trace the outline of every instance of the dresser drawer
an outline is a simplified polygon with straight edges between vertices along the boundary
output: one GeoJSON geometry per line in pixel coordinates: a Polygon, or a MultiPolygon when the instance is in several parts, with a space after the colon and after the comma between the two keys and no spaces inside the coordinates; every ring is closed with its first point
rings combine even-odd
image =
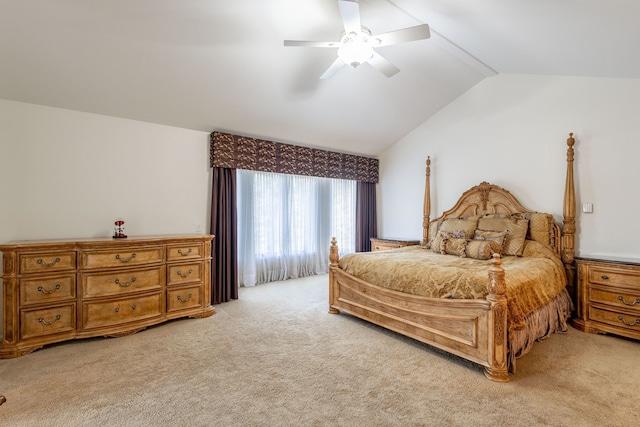
{"type": "Polygon", "coordinates": [[[162,289],[165,283],[165,267],[163,265],[155,267],[114,271],[100,273],[91,273],[81,274],[80,277],[83,298],[92,298],[125,294],[136,292],[156,290],[162,289]]]}
{"type": "Polygon", "coordinates": [[[201,307],[202,296],[201,298],[202,286],[194,286],[170,289],[167,293],[167,312],[172,312],[201,307]]]}
{"type": "Polygon", "coordinates": [[[393,249],[403,247],[400,245],[395,243],[383,242],[377,242],[373,244],[372,245],[372,251],[376,251],[393,249]]]}
{"type": "Polygon", "coordinates": [[[21,254],[19,262],[21,274],[40,273],[73,270],[76,268],[76,251],[68,251],[66,252],[43,253],[35,254],[21,254]]]}
{"type": "Polygon", "coordinates": [[[64,332],[74,331],[76,327],[75,303],[71,303],[54,307],[30,310],[24,309],[20,311],[20,337],[23,339],[54,334],[64,332]]]}
{"type": "Polygon", "coordinates": [[[637,313],[633,314],[626,313],[622,311],[610,311],[601,307],[591,306],[589,308],[589,319],[596,322],[604,323],[633,331],[640,332],[640,317],[637,313]]]}
{"type": "Polygon", "coordinates": [[[167,245],[167,260],[171,262],[172,261],[176,261],[193,259],[202,258],[204,254],[204,243],[188,243],[190,244],[176,245],[167,245]]]}
{"type": "Polygon", "coordinates": [[[377,251],[393,249],[402,247],[418,245],[421,242],[417,240],[405,240],[389,239],[375,238],[371,238],[371,251],[377,251]]]}
{"type": "Polygon", "coordinates": [[[594,285],[589,288],[589,298],[591,302],[609,305],[613,307],[625,309],[631,313],[635,313],[640,317],[640,290],[637,292],[630,292],[626,291],[620,292],[611,289],[603,288],[594,285]]]}
{"type": "Polygon", "coordinates": [[[613,268],[599,267],[601,266],[593,267],[593,266],[589,268],[589,275],[588,279],[591,284],[600,284],[614,286],[620,286],[634,288],[640,290],[640,271],[637,269],[633,270],[629,269],[627,270],[623,267],[613,268]]]}
{"type": "Polygon", "coordinates": [[[20,301],[21,305],[37,304],[42,303],[52,303],[75,298],[76,294],[76,276],[73,274],[63,274],[52,276],[41,276],[34,278],[21,279],[20,284],[20,301]]]}
{"type": "Polygon", "coordinates": [[[103,301],[83,302],[83,328],[88,329],[121,324],[138,321],[143,319],[156,317],[161,315],[163,311],[164,299],[162,293],[155,293],[153,294],[115,300],[103,301]]]}
{"type": "Polygon", "coordinates": [[[82,253],[80,268],[87,269],[114,268],[159,263],[164,263],[164,247],[160,246],[153,247],[149,246],[143,247],[123,247],[117,250],[87,250],[82,253]]]}
{"type": "Polygon", "coordinates": [[[200,282],[202,279],[203,262],[197,263],[168,265],[168,274],[167,285],[172,285],[195,282],[200,282]]]}

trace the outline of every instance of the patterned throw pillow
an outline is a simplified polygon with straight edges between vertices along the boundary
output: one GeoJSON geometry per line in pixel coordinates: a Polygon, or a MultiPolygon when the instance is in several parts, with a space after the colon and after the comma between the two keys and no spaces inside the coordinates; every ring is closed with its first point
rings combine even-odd
{"type": "Polygon", "coordinates": [[[512,218],[517,219],[525,219],[529,220],[527,239],[536,241],[548,246],[552,244],[551,238],[552,232],[552,227],[555,221],[553,215],[546,213],[533,212],[531,213],[518,213],[512,214],[512,218]]]}
{"type": "Polygon", "coordinates": [[[464,238],[443,237],[440,243],[440,253],[443,254],[456,255],[462,257],[466,257],[466,249],[468,240],[464,238]]]}
{"type": "Polygon", "coordinates": [[[439,229],[442,224],[443,221],[435,221],[435,220],[430,222],[429,227],[429,235],[428,233],[429,238],[427,244],[427,248],[431,248],[434,240],[437,236],[439,229]]]}
{"type": "Polygon", "coordinates": [[[476,229],[474,236],[474,240],[477,240],[489,242],[491,247],[492,253],[498,253],[502,254],[502,250],[504,245],[505,238],[507,233],[506,231],[492,231],[476,229]]]}
{"type": "Polygon", "coordinates": [[[452,218],[444,220],[441,224],[437,233],[432,240],[430,247],[433,252],[440,253],[440,243],[442,239],[441,232],[456,233],[460,232],[465,233],[460,237],[448,236],[450,237],[459,238],[472,239],[479,220],[476,216],[472,218],[465,219],[459,218],[452,218]]]}
{"type": "Polygon", "coordinates": [[[497,218],[492,216],[488,216],[480,219],[478,223],[478,228],[483,230],[498,231],[506,231],[505,240],[502,249],[501,254],[506,255],[521,256],[524,248],[524,242],[527,235],[529,220],[525,219],[501,218],[497,218]]]}
{"type": "Polygon", "coordinates": [[[487,260],[491,258],[494,252],[494,249],[498,247],[498,244],[495,242],[480,240],[470,240],[467,244],[465,249],[465,253],[467,257],[481,260],[487,260]],[[492,249],[492,242],[495,245],[492,249]]]}

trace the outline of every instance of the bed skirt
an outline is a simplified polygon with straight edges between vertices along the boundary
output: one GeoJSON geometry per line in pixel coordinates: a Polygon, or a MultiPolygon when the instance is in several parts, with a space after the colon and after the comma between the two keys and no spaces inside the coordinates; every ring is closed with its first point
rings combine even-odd
{"type": "Polygon", "coordinates": [[[571,315],[573,308],[573,304],[570,296],[566,288],[550,302],[525,316],[525,328],[509,332],[509,349],[507,361],[509,372],[515,373],[516,367],[516,359],[528,353],[532,347],[535,341],[540,341],[557,332],[565,332],[569,329],[567,322],[571,315]]]}

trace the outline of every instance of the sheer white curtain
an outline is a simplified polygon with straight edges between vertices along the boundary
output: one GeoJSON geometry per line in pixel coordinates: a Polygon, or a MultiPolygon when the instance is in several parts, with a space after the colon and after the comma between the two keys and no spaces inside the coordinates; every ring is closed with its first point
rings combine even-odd
{"type": "Polygon", "coordinates": [[[355,252],[356,181],[352,181],[241,170],[237,170],[238,226],[238,272],[240,285],[247,286],[290,278],[303,277],[328,271],[328,255],[331,236],[336,236],[342,253],[355,252]]]}

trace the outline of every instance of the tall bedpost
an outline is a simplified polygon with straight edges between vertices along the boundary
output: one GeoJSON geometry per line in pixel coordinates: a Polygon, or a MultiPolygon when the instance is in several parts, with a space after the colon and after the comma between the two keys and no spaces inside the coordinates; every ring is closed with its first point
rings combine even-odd
{"type": "Polygon", "coordinates": [[[339,249],[337,245],[337,241],[335,237],[332,237],[331,242],[329,258],[330,262],[329,271],[329,308],[328,312],[331,314],[339,314],[339,310],[333,307],[338,295],[338,284],[334,276],[333,270],[338,268],[339,258],[339,249]]]}
{"type": "Polygon", "coordinates": [[[495,253],[491,261],[492,265],[489,271],[489,280],[487,301],[491,303],[491,316],[489,336],[489,362],[490,366],[485,367],[485,376],[493,381],[500,382],[509,382],[507,355],[508,351],[507,334],[507,303],[506,292],[505,271],[502,267],[502,260],[500,254],[495,253]]]}
{"type": "Polygon", "coordinates": [[[430,212],[431,208],[430,199],[430,181],[431,161],[429,155],[426,161],[426,176],[424,196],[423,209],[423,239],[422,244],[425,245],[429,242],[429,232],[430,212]]]}
{"type": "Polygon", "coordinates": [[[576,227],[575,223],[576,209],[576,204],[574,180],[574,148],[575,140],[571,132],[567,141],[567,166],[565,188],[563,210],[562,251],[562,259],[564,264],[567,277],[568,289],[570,294],[574,299],[574,289],[575,267],[574,263],[575,249],[575,239],[576,227]]]}

